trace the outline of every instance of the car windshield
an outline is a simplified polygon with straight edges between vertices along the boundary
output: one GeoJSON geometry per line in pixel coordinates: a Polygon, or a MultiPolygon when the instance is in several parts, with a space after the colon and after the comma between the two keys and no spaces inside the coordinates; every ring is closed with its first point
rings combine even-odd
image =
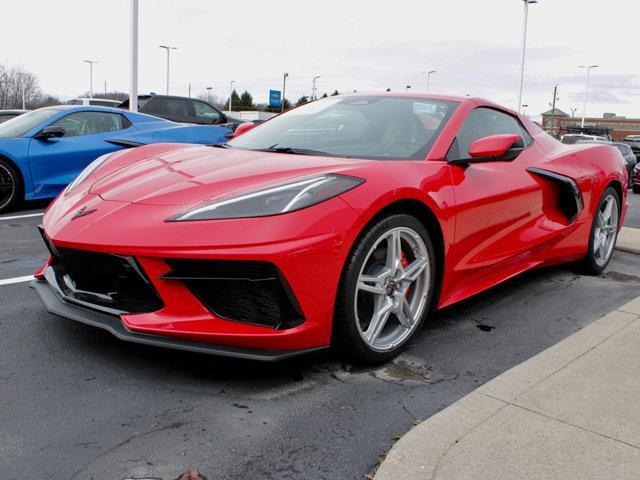
{"type": "Polygon", "coordinates": [[[285,153],[304,153],[333,156],[388,160],[423,160],[458,104],[457,102],[422,98],[351,95],[321,99],[291,110],[249,131],[228,143],[229,147],[253,150],[277,151],[285,153]]]}
{"type": "Polygon", "coordinates": [[[0,138],[13,138],[20,137],[46,120],[60,112],[56,109],[45,108],[26,113],[1,124],[0,127],[0,138]]]}

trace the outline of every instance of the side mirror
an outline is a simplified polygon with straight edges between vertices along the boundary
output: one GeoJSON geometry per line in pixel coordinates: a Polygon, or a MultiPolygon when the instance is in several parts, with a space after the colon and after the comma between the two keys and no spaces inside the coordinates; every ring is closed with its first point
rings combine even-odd
{"type": "Polygon", "coordinates": [[[252,122],[246,122],[239,125],[234,132],[233,137],[234,138],[235,138],[241,135],[254,128],[255,126],[256,125],[252,122]]]}
{"type": "Polygon", "coordinates": [[[45,141],[49,140],[51,138],[56,138],[64,136],[66,132],[64,128],[59,126],[48,126],[34,136],[35,139],[45,141]]]}
{"type": "Polygon", "coordinates": [[[524,141],[520,135],[516,134],[501,134],[499,135],[492,135],[475,140],[470,146],[468,153],[469,157],[461,159],[451,160],[449,163],[456,165],[467,165],[472,163],[476,163],[496,161],[510,161],[514,159],[521,153],[525,146],[524,141]]]}

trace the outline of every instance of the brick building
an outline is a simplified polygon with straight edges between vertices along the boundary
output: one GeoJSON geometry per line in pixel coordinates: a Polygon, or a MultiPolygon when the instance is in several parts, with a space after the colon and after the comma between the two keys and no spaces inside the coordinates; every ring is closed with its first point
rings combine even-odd
{"type": "MultiPolygon", "coordinates": [[[[585,118],[585,125],[592,126],[605,127],[610,129],[610,134],[614,140],[622,140],[628,135],[640,135],[640,119],[634,119],[622,117],[607,113],[601,118],[589,117],[585,118]]],[[[567,132],[567,125],[581,125],[581,117],[572,117],[556,107],[555,111],[550,110],[546,112],[542,113],[542,126],[545,131],[557,138],[567,132]]]]}

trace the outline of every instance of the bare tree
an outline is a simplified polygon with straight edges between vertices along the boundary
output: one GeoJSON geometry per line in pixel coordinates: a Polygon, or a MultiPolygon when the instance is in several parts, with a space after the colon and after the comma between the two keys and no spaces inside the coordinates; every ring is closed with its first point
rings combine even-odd
{"type": "Polygon", "coordinates": [[[0,109],[9,109],[22,108],[24,103],[27,108],[33,105],[39,103],[42,98],[42,94],[40,90],[37,77],[33,73],[29,72],[18,66],[0,65],[0,109]]]}

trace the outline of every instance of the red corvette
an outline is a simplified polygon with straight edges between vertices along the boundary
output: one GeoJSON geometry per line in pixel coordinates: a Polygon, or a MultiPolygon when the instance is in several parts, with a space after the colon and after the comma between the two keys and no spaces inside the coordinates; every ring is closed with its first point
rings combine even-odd
{"type": "Polygon", "coordinates": [[[514,112],[484,100],[430,95],[360,94],[327,98],[296,108],[237,136],[226,144],[208,146],[153,144],[99,158],[80,175],[49,208],[44,217],[43,236],[52,258],[37,273],[33,285],[49,312],[112,331],[123,340],[245,358],[276,360],[335,344],[356,361],[377,363],[393,357],[415,334],[430,312],[474,295],[524,271],[541,266],[580,260],[590,272],[601,272],[609,261],[626,211],[627,173],[619,151],[608,145],[563,145],[514,112]]]}

